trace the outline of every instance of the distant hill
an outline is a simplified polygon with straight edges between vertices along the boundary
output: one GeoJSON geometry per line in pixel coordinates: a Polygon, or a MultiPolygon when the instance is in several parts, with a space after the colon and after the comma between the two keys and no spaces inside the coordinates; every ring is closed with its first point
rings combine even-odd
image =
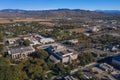
{"type": "Polygon", "coordinates": [[[102,12],[112,14],[120,14],[120,10],[96,10],[96,12],[102,12]]]}
{"type": "Polygon", "coordinates": [[[77,9],[63,9],[49,10],[27,10],[13,9],[3,9],[5,10],[0,10],[0,18],[19,18],[17,19],[22,18],[43,18],[43,19],[47,18],[54,19],[69,18],[80,18],[84,17],[89,18],[104,17],[108,17],[112,15],[105,13],[104,13],[101,11],[102,12],[98,11],[100,12],[96,11],[83,10],[77,9]]]}
{"type": "Polygon", "coordinates": [[[26,12],[27,10],[14,9],[2,9],[4,10],[0,10],[0,12],[16,12],[17,13],[22,12],[26,12]]]}

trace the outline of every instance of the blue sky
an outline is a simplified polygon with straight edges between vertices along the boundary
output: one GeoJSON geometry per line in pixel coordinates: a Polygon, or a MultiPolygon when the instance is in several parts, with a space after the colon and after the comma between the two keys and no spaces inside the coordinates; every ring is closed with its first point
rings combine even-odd
{"type": "Polygon", "coordinates": [[[32,10],[44,10],[53,9],[64,8],[75,9],[79,9],[94,10],[99,10],[97,9],[106,10],[120,10],[120,0],[0,0],[0,9],[17,9],[32,10]]]}

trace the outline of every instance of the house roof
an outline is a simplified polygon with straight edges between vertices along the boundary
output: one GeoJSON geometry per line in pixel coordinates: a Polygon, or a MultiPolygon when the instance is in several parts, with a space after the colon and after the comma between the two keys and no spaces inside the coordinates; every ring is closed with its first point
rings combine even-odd
{"type": "Polygon", "coordinates": [[[28,52],[36,50],[32,47],[30,46],[26,47],[18,47],[10,48],[9,53],[10,54],[14,54],[27,52],[28,52]]]}

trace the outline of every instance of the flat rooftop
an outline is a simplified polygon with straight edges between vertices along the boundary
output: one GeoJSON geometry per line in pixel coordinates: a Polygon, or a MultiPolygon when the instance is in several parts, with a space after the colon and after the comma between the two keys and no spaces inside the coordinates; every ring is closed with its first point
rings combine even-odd
{"type": "Polygon", "coordinates": [[[53,53],[58,55],[62,57],[62,56],[71,54],[75,54],[76,52],[74,50],[70,49],[63,45],[59,44],[54,44],[50,46],[49,45],[49,50],[53,52],[53,53]]]}
{"type": "Polygon", "coordinates": [[[26,47],[18,47],[10,48],[9,53],[10,51],[10,54],[23,53],[29,51],[34,51],[34,48],[30,46],[26,47]]]}
{"type": "Polygon", "coordinates": [[[120,55],[113,57],[114,60],[120,61],[120,55]]]}
{"type": "Polygon", "coordinates": [[[66,54],[73,53],[73,52],[69,50],[65,50],[63,51],[57,52],[56,54],[60,56],[62,56],[66,54]]]}

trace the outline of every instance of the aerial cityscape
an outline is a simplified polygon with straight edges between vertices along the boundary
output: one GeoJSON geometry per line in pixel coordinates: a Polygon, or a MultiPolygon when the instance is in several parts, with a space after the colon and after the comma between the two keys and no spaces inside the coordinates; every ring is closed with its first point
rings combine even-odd
{"type": "Polygon", "coordinates": [[[120,80],[120,0],[0,0],[0,80],[120,80]]]}

